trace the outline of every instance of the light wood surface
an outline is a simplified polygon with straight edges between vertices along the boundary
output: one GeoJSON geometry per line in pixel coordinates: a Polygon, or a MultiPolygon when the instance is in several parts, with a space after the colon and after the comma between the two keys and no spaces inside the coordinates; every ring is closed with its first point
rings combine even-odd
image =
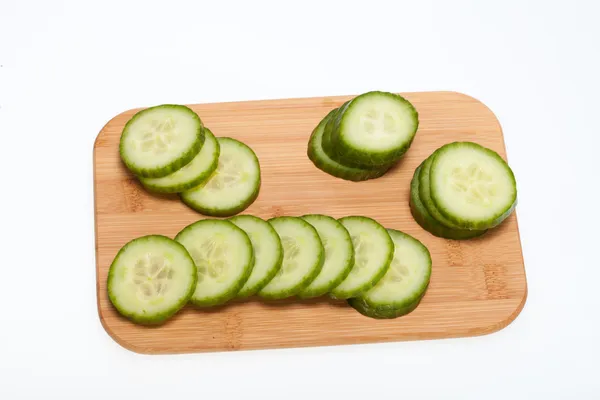
{"type": "Polygon", "coordinates": [[[259,197],[244,213],[266,218],[275,216],[320,213],[333,216],[364,215],[374,218],[387,227],[401,230],[421,240],[430,250],[434,262],[430,287],[420,306],[409,315],[391,320],[375,320],[364,317],[343,302],[325,299],[305,300],[263,301],[252,299],[209,310],[198,310],[188,306],[165,325],[152,328],[137,326],[120,317],[112,307],[106,292],[106,278],[111,261],[121,247],[132,238],[148,234],[162,234],[171,237],[188,224],[204,217],[188,208],[174,196],[157,196],[146,192],[120,162],[118,151],[119,137],[124,124],[138,110],[130,110],[111,119],[98,135],[94,148],[94,175],[96,247],[97,294],[99,316],[106,331],[122,346],[136,352],[154,354],[280,348],[442,338],[479,335],[497,331],[512,322],[522,309],[527,295],[527,285],[515,212],[499,227],[480,238],[467,241],[454,241],[436,238],[419,227],[410,215],[408,201],[410,180],[417,165],[443,143],[459,140],[474,141],[493,149],[506,159],[502,130],[495,116],[484,104],[466,95],[454,92],[401,93],[414,104],[420,115],[420,126],[412,146],[401,163],[384,177],[360,183],[349,182],[330,176],[315,168],[306,155],[307,140],[320,119],[352,96],[342,96],[190,105],[216,136],[228,136],[241,140],[253,148],[260,160],[262,172],[262,185],[259,197]]]}

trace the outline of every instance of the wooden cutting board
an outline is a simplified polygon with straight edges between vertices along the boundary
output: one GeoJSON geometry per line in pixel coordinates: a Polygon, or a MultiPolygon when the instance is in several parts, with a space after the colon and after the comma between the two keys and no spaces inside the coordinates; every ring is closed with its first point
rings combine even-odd
{"type": "Polygon", "coordinates": [[[151,328],[134,325],[117,314],[107,297],[106,280],[111,260],[125,243],[136,237],[149,234],[161,234],[173,237],[186,225],[204,217],[188,208],[174,196],[160,196],[147,193],[121,163],[118,152],[119,137],[125,123],[137,110],[129,110],[111,119],[98,135],[94,148],[94,170],[97,294],[99,316],[106,331],[122,346],[136,352],[153,354],[220,351],[330,345],[455,337],[487,334],[506,327],[521,311],[527,295],[527,287],[516,215],[512,214],[501,226],[480,238],[467,241],[454,241],[437,238],[420,228],[411,217],[408,204],[410,180],[416,167],[438,147],[448,142],[460,140],[474,141],[493,149],[506,159],[502,130],[496,117],[485,105],[473,98],[456,92],[402,93],[414,104],[420,115],[420,126],[413,144],[400,165],[381,178],[359,183],[348,182],[328,175],[315,168],[306,156],[307,142],[312,130],[328,112],[353,96],[342,96],[190,105],[215,135],[237,138],[252,147],[259,158],[262,170],[262,186],[258,200],[244,212],[266,218],[284,215],[297,216],[310,213],[323,213],[337,218],[349,215],[364,215],[374,218],[387,227],[401,230],[421,240],[430,250],[434,262],[430,287],[420,306],[409,315],[391,320],[375,320],[362,316],[344,303],[323,298],[302,301],[295,299],[268,302],[252,299],[208,310],[197,310],[189,305],[165,325],[151,328]]]}

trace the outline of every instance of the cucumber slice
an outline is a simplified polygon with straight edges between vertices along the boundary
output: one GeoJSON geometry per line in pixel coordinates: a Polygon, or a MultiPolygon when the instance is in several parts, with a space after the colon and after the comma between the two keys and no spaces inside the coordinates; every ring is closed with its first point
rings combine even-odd
{"type": "Polygon", "coordinates": [[[189,254],[181,244],[165,236],[159,235],[149,235],[134,239],[123,246],[117,254],[109,269],[107,283],[109,299],[119,313],[125,317],[136,323],[150,325],[163,323],[178,312],[189,300],[195,288],[197,279],[196,268],[189,254]]]}
{"type": "Polygon", "coordinates": [[[517,200],[517,191],[516,182],[513,172],[506,162],[495,152],[478,144],[471,142],[455,142],[443,146],[435,152],[429,174],[431,198],[435,206],[442,216],[458,227],[465,229],[489,229],[497,226],[505,220],[512,212],[516,206],[517,200]]]}
{"type": "Polygon", "coordinates": [[[372,91],[360,95],[343,105],[336,113],[333,119],[329,147],[325,146],[325,151],[330,155],[335,154],[338,161],[343,160],[365,166],[377,167],[396,162],[405,154],[414,139],[419,123],[417,111],[408,100],[396,94],[378,91],[372,91]]]}
{"type": "Polygon", "coordinates": [[[258,292],[259,296],[268,299],[280,299],[296,295],[312,282],[322,270],[324,259],[324,249],[317,231],[311,224],[298,217],[278,217],[268,220],[280,237],[283,249],[283,260],[281,268],[274,278],[263,288],[258,292]]]}
{"type": "Polygon", "coordinates": [[[166,104],[147,108],[136,113],[126,124],[121,135],[119,148],[121,159],[129,170],[137,176],[149,178],[157,178],[169,175],[190,162],[198,154],[202,147],[205,139],[202,122],[197,114],[187,106],[166,104]]]}
{"type": "Polygon", "coordinates": [[[191,162],[171,174],[161,178],[139,178],[143,186],[149,190],[160,193],[178,193],[196,187],[209,178],[216,169],[220,152],[220,147],[217,140],[209,129],[204,127],[205,141],[199,153],[195,156],[191,162]]]}
{"type": "Polygon", "coordinates": [[[259,161],[253,150],[245,144],[237,140],[231,138],[219,137],[218,141],[220,146],[220,154],[217,168],[211,177],[198,186],[180,194],[182,201],[191,208],[205,215],[219,217],[228,217],[239,213],[251,205],[258,197],[261,181],[261,175],[259,161]]]}
{"type": "Polygon", "coordinates": [[[442,225],[454,229],[460,229],[460,227],[454,224],[442,215],[431,198],[430,185],[430,172],[433,159],[436,153],[435,152],[425,160],[419,174],[419,197],[428,213],[437,221],[442,225]]]}
{"type": "Polygon", "coordinates": [[[236,296],[240,298],[251,296],[255,294],[265,286],[277,273],[280,270],[283,259],[283,250],[279,236],[271,224],[257,217],[249,215],[241,215],[230,218],[230,221],[245,231],[248,235],[251,241],[255,257],[255,263],[251,274],[246,283],[236,296]]]}
{"type": "Polygon", "coordinates": [[[195,290],[190,300],[194,305],[202,307],[213,306],[223,304],[236,296],[248,279],[252,271],[254,263],[254,255],[251,242],[247,234],[240,228],[228,220],[212,220],[206,219],[190,224],[176,235],[175,240],[181,243],[188,251],[196,265],[198,278],[195,290]]]}
{"type": "Polygon", "coordinates": [[[387,230],[380,224],[371,218],[358,216],[350,216],[339,219],[351,236],[355,254],[355,262],[348,276],[329,293],[332,297],[338,299],[345,299],[356,297],[372,288],[385,274],[388,270],[394,254],[394,245],[387,230]]]}
{"type": "Polygon", "coordinates": [[[332,132],[334,129],[335,121],[340,115],[340,108],[342,108],[349,102],[345,102],[339,109],[335,109],[325,125],[323,132],[322,145],[322,149],[326,156],[337,164],[347,168],[353,168],[375,172],[381,171],[386,172],[397,163],[397,159],[389,163],[383,164],[379,166],[364,165],[354,159],[349,158],[345,158],[336,153],[335,142],[332,141],[332,132]]]}
{"type": "Polygon", "coordinates": [[[430,282],[432,263],[430,252],[421,242],[411,236],[396,230],[388,229],[388,232],[394,243],[394,255],[390,267],[384,276],[372,289],[360,296],[364,306],[379,315],[379,317],[392,318],[400,316],[414,310],[424,296],[430,282]]]}
{"type": "Polygon", "coordinates": [[[335,219],[329,216],[312,214],[301,217],[315,228],[318,233],[324,248],[324,263],[321,271],[317,277],[305,288],[298,293],[298,297],[303,298],[317,297],[325,294],[338,285],[347,277],[354,264],[354,250],[351,237],[346,228],[339,222],[335,219]]]}
{"type": "Polygon", "coordinates": [[[408,314],[416,309],[420,302],[420,300],[401,308],[395,309],[386,309],[382,310],[369,307],[367,303],[363,299],[359,297],[360,298],[352,298],[347,300],[347,302],[350,306],[363,315],[375,319],[391,319],[408,314]]]}
{"type": "Polygon", "coordinates": [[[318,125],[313,131],[309,140],[307,154],[309,158],[318,169],[335,177],[350,181],[358,182],[377,178],[382,176],[390,169],[386,167],[381,168],[367,169],[351,167],[345,166],[330,158],[324,150],[322,143],[325,137],[324,134],[325,127],[330,120],[333,114],[338,109],[334,109],[322,119],[318,125]]]}
{"type": "Polygon", "coordinates": [[[435,236],[448,239],[461,240],[469,239],[483,235],[487,230],[471,230],[453,229],[443,225],[433,218],[420,199],[419,183],[420,181],[419,177],[425,161],[419,165],[415,171],[411,181],[409,206],[414,219],[421,227],[435,236]]]}

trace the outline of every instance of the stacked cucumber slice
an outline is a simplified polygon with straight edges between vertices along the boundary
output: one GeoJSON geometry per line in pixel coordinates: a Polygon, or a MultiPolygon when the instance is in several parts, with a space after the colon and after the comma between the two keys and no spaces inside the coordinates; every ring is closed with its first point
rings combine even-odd
{"type": "Polygon", "coordinates": [[[394,318],[407,314],[415,309],[426,292],[431,274],[431,258],[426,247],[416,239],[400,231],[387,229],[373,219],[363,216],[349,216],[337,220],[327,215],[312,215],[275,217],[266,221],[256,216],[241,215],[226,219],[204,219],[184,227],[173,239],[159,235],[146,236],[132,240],[119,251],[109,270],[108,283],[109,299],[121,315],[138,324],[161,324],[173,316],[187,303],[204,308],[222,305],[234,299],[243,299],[253,295],[266,301],[294,297],[305,299],[327,295],[335,299],[343,299],[360,313],[373,318],[394,318]]]}
{"type": "Polygon", "coordinates": [[[409,101],[397,94],[379,91],[371,91],[358,96],[329,112],[314,129],[309,140],[307,154],[309,158],[317,168],[335,177],[356,182],[381,177],[402,158],[413,142],[419,123],[417,111],[409,101]]]}
{"type": "Polygon", "coordinates": [[[453,142],[440,147],[418,166],[413,175],[410,188],[410,209],[414,218],[421,227],[436,236],[449,239],[462,240],[477,237],[502,223],[515,209],[517,202],[517,191],[515,177],[510,167],[497,153],[476,143],[470,142],[453,142]]]}
{"type": "Polygon", "coordinates": [[[120,155],[124,164],[139,180],[148,191],[159,193],[178,193],[185,204],[204,215],[213,216],[232,216],[244,210],[256,200],[260,189],[261,179],[260,165],[257,156],[250,147],[236,139],[215,136],[194,111],[184,105],[159,105],[139,111],[125,125],[120,141],[120,155]]]}

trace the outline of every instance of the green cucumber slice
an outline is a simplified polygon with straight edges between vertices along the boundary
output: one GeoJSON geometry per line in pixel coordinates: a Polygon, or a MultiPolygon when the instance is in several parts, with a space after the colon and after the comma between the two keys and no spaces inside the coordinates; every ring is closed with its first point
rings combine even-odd
{"type": "Polygon", "coordinates": [[[228,217],[240,213],[252,204],[258,196],[261,182],[261,172],[258,158],[252,149],[244,143],[231,138],[219,137],[220,153],[217,168],[211,177],[198,186],[180,194],[182,201],[191,208],[205,215],[217,217],[228,217]]]}
{"type": "Polygon", "coordinates": [[[369,169],[358,168],[345,166],[330,158],[324,150],[322,143],[324,139],[324,131],[325,127],[330,120],[333,114],[338,109],[334,109],[324,117],[313,131],[309,140],[307,152],[308,157],[318,169],[328,174],[341,179],[357,182],[377,178],[383,176],[389,169],[388,167],[369,169]]]}
{"type": "Polygon", "coordinates": [[[394,245],[387,230],[380,224],[371,218],[358,216],[350,216],[339,219],[351,236],[355,254],[355,262],[348,276],[329,293],[332,297],[338,299],[345,299],[356,297],[372,288],[387,272],[394,254],[394,245]]]}
{"type": "Polygon", "coordinates": [[[369,307],[367,303],[363,299],[359,297],[360,298],[352,298],[347,300],[347,303],[353,308],[361,314],[370,318],[377,319],[392,319],[408,314],[413,311],[420,303],[420,299],[412,304],[408,304],[407,306],[396,309],[382,309],[382,310],[369,307]]]}
{"type": "Polygon", "coordinates": [[[418,224],[425,230],[435,236],[448,239],[460,240],[464,240],[480,236],[484,234],[487,230],[466,230],[450,228],[438,222],[427,210],[420,198],[420,192],[419,188],[420,184],[420,173],[425,161],[419,165],[415,171],[411,181],[409,206],[413,217],[418,224]]]}
{"type": "Polygon", "coordinates": [[[317,297],[325,294],[338,285],[347,277],[354,264],[354,250],[351,237],[347,230],[342,224],[332,217],[324,215],[311,214],[300,217],[316,228],[324,248],[324,263],[321,271],[317,277],[306,287],[298,293],[298,297],[303,298],[317,297]]]}
{"type": "Polygon", "coordinates": [[[496,227],[510,215],[516,206],[517,202],[517,190],[515,177],[510,167],[497,153],[476,143],[470,142],[455,142],[443,146],[435,152],[429,173],[431,198],[435,206],[443,217],[460,228],[481,230],[496,227]]]}
{"type": "Polygon", "coordinates": [[[461,229],[460,227],[454,224],[442,215],[431,198],[430,185],[430,172],[433,159],[436,153],[435,152],[425,160],[419,174],[419,197],[428,213],[437,221],[442,225],[452,229],[461,229]]]}
{"type": "Polygon", "coordinates": [[[337,164],[347,168],[355,168],[364,171],[369,171],[372,173],[380,172],[381,171],[386,172],[395,165],[400,157],[391,162],[377,166],[368,165],[364,165],[354,159],[345,157],[338,154],[335,146],[335,142],[332,141],[332,133],[334,129],[336,118],[340,117],[340,109],[345,107],[348,102],[346,102],[339,108],[334,110],[324,127],[322,141],[322,149],[326,156],[337,164]]]}
{"type": "Polygon", "coordinates": [[[343,160],[365,166],[378,167],[396,162],[402,157],[412,144],[419,124],[418,113],[411,103],[401,96],[389,92],[373,91],[359,95],[343,105],[333,117],[329,147],[325,146],[325,151],[331,156],[335,154],[337,161],[343,160]]]}
{"type": "Polygon", "coordinates": [[[423,297],[429,285],[432,268],[432,260],[429,250],[417,239],[398,230],[387,229],[394,243],[394,256],[389,269],[383,277],[374,287],[360,296],[362,300],[368,308],[384,315],[397,317],[413,310],[419,303],[423,297]]]}
{"type": "Polygon", "coordinates": [[[205,141],[199,153],[187,164],[178,170],[162,178],[139,178],[143,186],[149,190],[160,193],[178,193],[196,187],[209,178],[216,169],[220,152],[220,147],[217,140],[209,129],[204,127],[205,141]]]}
{"type": "Polygon", "coordinates": [[[159,235],[148,235],[131,240],[120,249],[110,266],[107,280],[108,296],[111,302],[120,314],[136,323],[147,325],[161,324],[173,316],[189,301],[196,285],[196,268],[189,254],[181,244],[165,236],[159,235]]]}
{"type": "Polygon", "coordinates": [[[147,108],[136,113],[126,124],[121,135],[119,149],[121,159],[129,170],[137,176],[149,178],[157,178],[169,175],[192,161],[202,148],[205,138],[202,122],[197,114],[187,106],[166,104],[147,108]]]}
{"type": "Polygon", "coordinates": [[[280,269],[283,261],[283,250],[279,236],[271,224],[258,217],[249,215],[240,215],[230,218],[230,221],[245,231],[248,235],[251,241],[255,257],[255,263],[251,274],[246,283],[238,293],[237,297],[242,298],[254,295],[270,282],[280,269]]]}
{"type": "Polygon", "coordinates": [[[258,295],[266,299],[280,299],[296,295],[312,282],[322,270],[324,259],[324,249],[317,230],[310,224],[300,217],[276,217],[269,220],[269,221],[280,237],[283,249],[283,261],[280,270],[270,282],[258,292],[258,295]]]}
{"type": "Polygon", "coordinates": [[[176,235],[175,240],[183,245],[191,256],[197,269],[197,283],[190,302],[199,307],[205,307],[223,304],[235,297],[248,279],[252,271],[254,263],[254,255],[251,241],[245,232],[230,221],[206,219],[198,221],[187,226],[176,235]]]}

